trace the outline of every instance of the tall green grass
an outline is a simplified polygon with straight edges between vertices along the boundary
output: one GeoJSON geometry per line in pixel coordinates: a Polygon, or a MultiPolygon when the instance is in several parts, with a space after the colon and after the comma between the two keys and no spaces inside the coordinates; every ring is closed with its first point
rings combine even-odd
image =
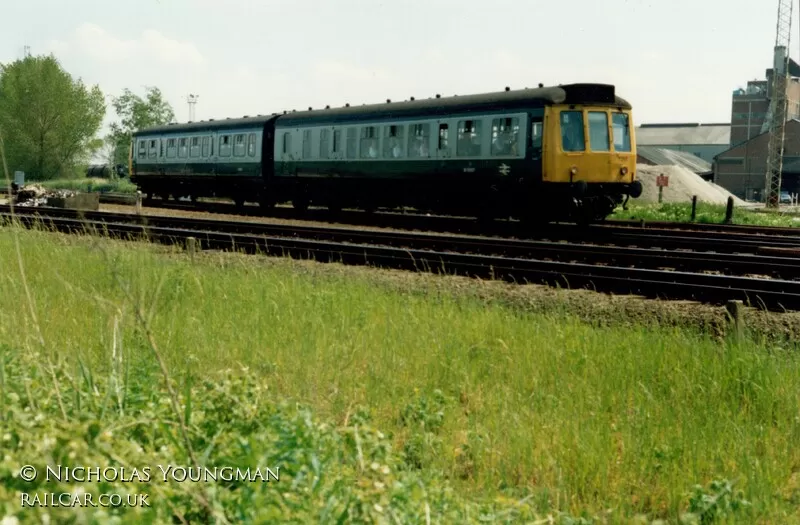
{"type": "MultiPolygon", "coordinates": [[[[112,432],[106,442],[125,452],[131,439],[146,451],[133,460],[164,460],[153,444],[166,442],[164,425],[155,422],[171,417],[163,380],[135,307],[140,305],[180,396],[179,418],[185,418],[193,446],[200,451],[221,431],[222,442],[236,442],[239,433],[250,448],[265,431],[283,456],[268,455],[269,446],[256,446],[252,453],[211,454],[216,461],[256,462],[260,453],[292,470],[315,462],[289,455],[297,439],[303,451],[319,447],[329,476],[324,487],[325,499],[276,507],[286,517],[319,519],[329,504],[360,501],[394,509],[410,521],[423,521],[433,507],[433,521],[477,521],[481,512],[500,520],[527,509],[525,516],[586,516],[586,522],[626,522],[639,515],[645,522],[720,519],[738,523],[800,523],[800,358],[794,350],[753,343],[721,344],[686,330],[601,328],[576,320],[568,312],[559,315],[534,315],[447,294],[403,293],[383,290],[366,281],[310,270],[292,262],[230,255],[200,257],[193,263],[184,254],[34,232],[19,232],[22,256],[45,345],[38,345],[24,290],[15,273],[16,258],[10,230],[0,230],[0,338],[17,361],[25,354],[53,364],[63,381],[64,410],[58,404],[47,369],[17,367],[13,381],[17,407],[25,407],[26,387],[46,407],[47,418],[66,420],[53,430],[62,440],[79,439],[87,421],[95,421],[100,434],[111,427],[119,427],[120,409],[90,409],[113,391],[106,380],[96,395],[79,387],[91,378],[124,378],[124,415],[142,423],[143,443],[130,432],[112,432]],[[377,480],[361,474],[358,448],[352,444],[354,424],[380,428],[386,438],[371,437],[374,454],[391,444],[377,466],[391,463],[393,495],[352,489],[377,480]],[[289,410],[272,422],[278,427],[266,426],[258,413],[272,414],[283,399],[311,406],[316,421],[327,422],[309,442],[289,410]],[[224,371],[246,366],[247,372],[233,379],[224,371]],[[124,351],[124,374],[111,354],[124,351]]],[[[196,495],[166,494],[160,500],[159,517],[170,513],[164,501],[172,501],[183,510],[201,508],[196,495]]],[[[46,437],[38,427],[10,417],[3,422],[6,433],[27,430],[29,439],[46,437]]],[[[266,492],[227,505],[273,504],[266,492]]],[[[27,457],[21,448],[13,456],[17,461],[46,461],[49,456],[27,457]]],[[[183,451],[178,431],[165,455],[183,451]]]]}
{"type": "MultiPolygon", "coordinates": [[[[618,207],[613,214],[609,216],[609,220],[634,220],[680,222],[691,222],[691,203],[683,203],[641,204],[630,203],[627,210],[618,207]]],[[[735,207],[732,222],[736,224],[766,226],[795,227],[800,226],[800,215],[795,211],[791,213],[784,210],[776,211],[735,207]]],[[[698,202],[695,222],[703,223],[722,224],[726,215],[726,206],[698,202]]]]}

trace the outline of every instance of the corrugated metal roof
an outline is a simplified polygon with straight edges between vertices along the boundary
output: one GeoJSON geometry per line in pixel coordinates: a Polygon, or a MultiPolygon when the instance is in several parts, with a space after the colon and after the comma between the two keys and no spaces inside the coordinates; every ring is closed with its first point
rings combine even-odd
{"type": "Polygon", "coordinates": [[[635,129],[637,145],[651,146],[670,145],[729,145],[731,128],[730,124],[702,124],[691,123],[687,124],[643,124],[635,129]]]}
{"type": "Polygon", "coordinates": [[[685,168],[699,175],[713,173],[712,164],[688,152],[672,150],[650,146],[643,146],[637,145],[637,155],[639,158],[639,162],[645,161],[647,163],[655,165],[677,165],[685,168]]]}

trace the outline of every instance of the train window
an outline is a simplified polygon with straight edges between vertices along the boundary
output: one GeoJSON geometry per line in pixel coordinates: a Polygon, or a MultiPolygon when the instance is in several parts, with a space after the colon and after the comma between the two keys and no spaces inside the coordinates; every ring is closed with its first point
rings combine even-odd
{"type": "Polygon", "coordinates": [[[444,123],[439,125],[438,150],[447,150],[448,148],[449,131],[448,124],[444,123]]]}
{"type": "Polygon", "coordinates": [[[430,128],[430,123],[424,123],[422,124],[413,124],[409,126],[408,152],[408,156],[412,158],[426,158],[429,156],[430,128]]]}
{"type": "Polygon", "coordinates": [[[138,157],[142,158],[146,157],[147,153],[146,148],[146,141],[144,140],[140,140],[139,142],[138,157]]]}
{"type": "Polygon", "coordinates": [[[531,140],[532,158],[537,159],[541,157],[543,136],[543,123],[540,117],[538,120],[533,120],[531,127],[531,140]]]}
{"type": "Polygon", "coordinates": [[[175,158],[176,156],[177,150],[176,143],[176,139],[172,138],[167,140],[167,144],[166,155],[167,158],[175,158]]]}
{"type": "Polygon", "coordinates": [[[580,111],[562,111],[560,114],[560,119],[562,138],[562,146],[564,152],[585,151],[585,134],[583,124],[583,113],[580,111]]]}
{"type": "Polygon", "coordinates": [[[291,133],[289,132],[285,132],[283,136],[283,153],[285,154],[289,154],[291,149],[291,133]]]}
{"type": "Polygon", "coordinates": [[[188,142],[187,138],[179,138],[178,141],[178,158],[186,158],[188,155],[188,142]]]}
{"type": "Polygon", "coordinates": [[[357,128],[347,128],[347,134],[346,141],[347,139],[346,150],[346,157],[352,159],[356,158],[356,151],[357,147],[356,136],[357,128]]]}
{"type": "Polygon", "coordinates": [[[514,118],[500,118],[492,120],[491,143],[491,155],[496,156],[518,156],[519,118],[514,118]]]}
{"type": "Polygon", "coordinates": [[[319,157],[325,159],[329,158],[330,154],[329,145],[329,129],[321,129],[320,132],[319,157]]]}
{"type": "Polygon", "coordinates": [[[342,152],[341,151],[341,130],[334,130],[333,135],[333,145],[332,150],[334,154],[342,152]]]}
{"type": "Polygon", "coordinates": [[[230,135],[224,135],[219,137],[219,156],[224,157],[229,157],[231,154],[231,150],[230,135]]]}
{"type": "Polygon", "coordinates": [[[305,159],[311,158],[311,129],[307,129],[303,131],[303,146],[302,157],[305,159]]]}
{"type": "Polygon", "coordinates": [[[198,157],[200,154],[200,137],[192,137],[190,145],[190,151],[189,153],[190,157],[198,157]]]}
{"type": "Polygon", "coordinates": [[[246,134],[238,134],[234,136],[234,145],[233,152],[234,156],[240,157],[245,156],[246,148],[246,134]]]}
{"type": "Polygon", "coordinates": [[[209,157],[210,155],[210,138],[207,136],[203,137],[202,136],[202,140],[201,153],[203,157],[209,157]]]}
{"type": "Polygon", "coordinates": [[[254,157],[256,153],[256,134],[251,132],[248,136],[248,156],[254,157]]]}
{"type": "Polygon", "coordinates": [[[606,112],[596,111],[591,111],[588,113],[589,131],[590,140],[589,143],[591,151],[610,151],[608,125],[608,116],[606,112]]]}
{"type": "Polygon", "coordinates": [[[480,135],[481,121],[475,120],[459,121],[458,131],[457,156],[479,156],[481,152],[481,137],[480,135]]]}
{"type": "Polygon", "coordinates": [[[614,150],[620,152],[631,152],[629,119],[627,114],[618,112],[612,113],[612,123],[614,139],[614,150]]]}
{"type": "Polygon", "coordinates": [[[383,154],[385,158],[400,158],[404,156],[404,145],[403,135],[404,127],[396,125],[385,126],[384,141],[384,152],[383,154]]]}
{"type": "Polygon", "coordinates": [[[149,147],[148,156],[151,158],[156,158],[158,153],[157,140],[150,140],[149,147]]]}
{"type": "Polygon", "coordinates": [[[362,128],[361,127],[360,158],[378,158],[378,140],[375,126],[367,126],[362,128]]]}

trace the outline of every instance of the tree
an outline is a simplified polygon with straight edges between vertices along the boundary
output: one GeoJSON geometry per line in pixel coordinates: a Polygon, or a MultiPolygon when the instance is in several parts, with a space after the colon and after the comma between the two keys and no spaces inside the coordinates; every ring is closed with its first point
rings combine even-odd
{"type": "Polygon", "coordinates": [[[113,98],[112,104],[121,122],[111,124],[111,132],[107,138],[108,142],[113,145],[114,164],[126,164],[133,132],[152,126],[163,125],[173,121],[175,117],[173,108],[164,98],[160,90],[155,87],[147,87],[144,99],[125,88],[122,96],[113,98]]]}
{"type": "Polygon", "coordinates": [[[26,179],[38,180],[74,175],[79,164],[86,162],[99,145],[94,138],[100,127],[105,113],[104,95],[97,85],[87,88],[80,79],[75,80],[62,68],[54,55],[23,58],[7,65],[0,64],[0,128],[3,133],[9,169],[26,171],[26,179]]]}

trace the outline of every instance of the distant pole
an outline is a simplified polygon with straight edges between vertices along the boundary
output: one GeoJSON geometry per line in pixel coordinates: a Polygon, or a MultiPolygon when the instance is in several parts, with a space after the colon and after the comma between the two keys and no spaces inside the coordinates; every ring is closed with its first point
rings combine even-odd
{"type": "Polygon", "coordinates": [[[659,186],[658,201],[659,204],[661,204],[663,200],[663,186],[659,186]]]}
{"type": "Polygon", "coordinates": [[[691,218],[691,222],[694,222],[696,219],[697,199],[697,195],[693,195],[692,199],[691,218]]]}
{"type": "Polygon", "coordinates": [[[195,106],[200,95],[192,94],[187,95],[187,101],[189,108],[189,121],[192,122],[195,120],[195,106]]]}

